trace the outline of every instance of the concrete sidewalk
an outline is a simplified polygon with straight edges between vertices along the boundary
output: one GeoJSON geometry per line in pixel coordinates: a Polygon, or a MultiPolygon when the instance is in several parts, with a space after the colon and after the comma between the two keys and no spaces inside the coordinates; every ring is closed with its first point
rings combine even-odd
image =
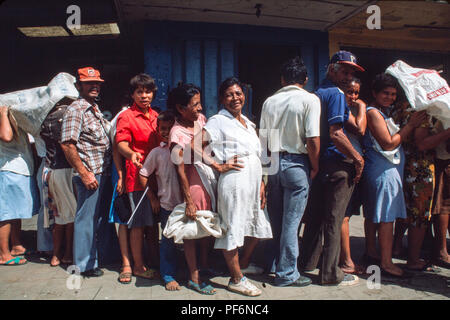
{"type": "MultiPolygon", "coordinates": [[[[211,278],[211,282],[217,290],[217,294],[212,296],[201,295],[185,287],[186,281],[181,281],[182,289],[176,292],[167,292],[160,281],[143,279],[134,277],[130,284],[121,284],[117,281],[120,264],[102,267],[105,273],[102,277],[85,279],[79,278],[79,288],[63,267],[50,267],[49,261],[36,255],[30,255],[28,264],[21,266],[0,266],[0,300],[48,300],[52,299],[75,300],[114,300],[118,299],[131,300],[249,300],[324,300],[328,299],[351,300],[389,300],[393,299],[408,300],[448,300],[450,296],[450,270],[441,268],[438,273],[425,272],[416,274],[413,278],[404,280],[381,277],[381,287],[372,289],[368,287],[367,275],[361,278],[358,284],[350,287],[332,286],[319,286],[316,278],[319,270],[309,273],[314,281],[312,285],[302,288],[286,287],[282,288],[273,286],[269,277],[265,276],[248,276],[264,292],[258,297],[252,298],[233,293],[226,290],[228,279],[227,275],[211,278]]],[[[350,223],[352,252],[355,262],[359,262],[364,250],[363,220],[361,216],[353,216],[350,223]]],[[[36,216],[32,219],[23,221],[23,239],[28,248],[35,249],[36,229],[36,216]]],[[[255,262],[262,261],[265,243],[261,242],[255,253],[255,262]]],[[[225,263],[220,253],[214,253],[214,260],[225,269],[225,263]]],[[[399,263],[405,263],[405,260],[394,260],[399,263]]]]}

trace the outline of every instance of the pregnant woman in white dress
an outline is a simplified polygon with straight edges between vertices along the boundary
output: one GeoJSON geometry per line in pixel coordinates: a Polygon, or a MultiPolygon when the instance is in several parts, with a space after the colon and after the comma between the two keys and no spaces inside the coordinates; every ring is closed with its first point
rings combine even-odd
{"type": "Polygon", "coordinates": [[[204,128],[204,145],[203,158],[208,164],[220,173],[218,184],[217,209],[227,230],[223,237],[215,240],[215,249],[222,249],[226,262],[231,274],[231,278],[228,286],[229,290],[251,296],[258,296],[262,292],[244,277],[241,268],[248,268],[250,257],[259,240],[272,238],[272,232],[267,214],[263,210],[265,203],[265,188],[262,179],[262,166],[260,160],[261,146],[253,123],[241,113],[245,101],[245,97],[239,80],[235,78],[228,78],[221,85],[219,89],[219,98],[224,107],[218,114],[210,118],[204,128]],[[239,260],[238,248],[244,246],[241,258],[239,260]]]}

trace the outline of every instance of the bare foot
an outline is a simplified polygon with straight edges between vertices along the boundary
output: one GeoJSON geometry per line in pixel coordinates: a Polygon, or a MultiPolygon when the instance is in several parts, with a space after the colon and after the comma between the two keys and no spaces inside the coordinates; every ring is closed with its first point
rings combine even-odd
{"type": "Polygon", "coordinates": [[[415,269],[420,270],[425,267],[425,265],[428,263],[422,259],[420,259],[416,261],[408,261],[407,263],[407,267],[410,269],[415,269]]]}
{"type": "Polygon", "coordinates": [[[50,264],[52,267],[56,267],[56,266],[60,265],[61,262],[57,256],[52,256],[52,258],[50,264]]]}
{"type": "Polygon", "coordinates": [[[382,264],[381,267],[384,271],[393,275],[400,276],[404,275],[403,274],[403,270],[399,267],[392,263],[385,265],[382,264]]]}
{"type": "Polygon", "coordinates": [[[169,282],[165,285],[166,290],[171,291],[181,290],[181,288],[179,284],[174,280],[169,282]]]}

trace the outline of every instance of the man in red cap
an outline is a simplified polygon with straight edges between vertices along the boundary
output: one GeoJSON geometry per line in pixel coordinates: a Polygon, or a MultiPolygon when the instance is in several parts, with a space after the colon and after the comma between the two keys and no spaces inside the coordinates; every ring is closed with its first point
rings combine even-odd
{"type": "Polygon", "coordinates": [[[321,137],[319,173],[313,184],[310,205],[310,214],[307,220],[303,237],[303,247],[301,261],[304,271],[315,270],[322,254],[319,277],[322,285],[351,285],[358,282],[358,276],[344,273],[339,267],[340,244],[341,228],[347,207],[355,185],[361,177],[364,166],[364,161],[362,156],[353,146],[347,137],[344,127],[349,125],[357,130],[356,124],[347,104],[344,92],[339,88],[346,88],[352,79],[356,71],[365,71],[362,67],[358,65],[356,57],[349,51],[339,51],[333,55],[328,66],[327,77],[315,92],[321,103],[321,137]]]}
{"type": "Polygon", "coordinates": [[[103,276],[103,271],[98,268],[97,246],[106,241],[107,233],[107,217],[100,216],[109,210],[108,202],[111,198],[111,193],[107,189],[111,184],[108,180],[110,175],[111,157],[112,152],[109,134],[109,123],[104,117],[95,101],[99,95],[101,83],[105,81],[100,78],[100,72],[91,67],[79,68],[76,86],[81,96],[70,105],[64,115],[61,131],[61,146],[69,163],[75,171],[73,182],[76,187],[77,197],[77,209],[75,219],[74,232],[73,261],[80,269],[82,275],[90,277],[103,276]],[[105,233],[100,236],[95,235],[101,232],[105,233]]]}

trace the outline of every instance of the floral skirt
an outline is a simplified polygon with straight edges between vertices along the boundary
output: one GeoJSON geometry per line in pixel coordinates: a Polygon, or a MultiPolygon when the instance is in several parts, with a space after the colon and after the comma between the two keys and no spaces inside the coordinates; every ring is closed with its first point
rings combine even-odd
{"type": "Polygon", "coordinates": [[[430,221],[433,199],[433,195],[435,187],[435,165],[427,160],[419,160],[406,164],[404,173],[405,177],[403,187],[406,204],[407,214],[409,222],[416,226],[419,226],[430,221]]]}

